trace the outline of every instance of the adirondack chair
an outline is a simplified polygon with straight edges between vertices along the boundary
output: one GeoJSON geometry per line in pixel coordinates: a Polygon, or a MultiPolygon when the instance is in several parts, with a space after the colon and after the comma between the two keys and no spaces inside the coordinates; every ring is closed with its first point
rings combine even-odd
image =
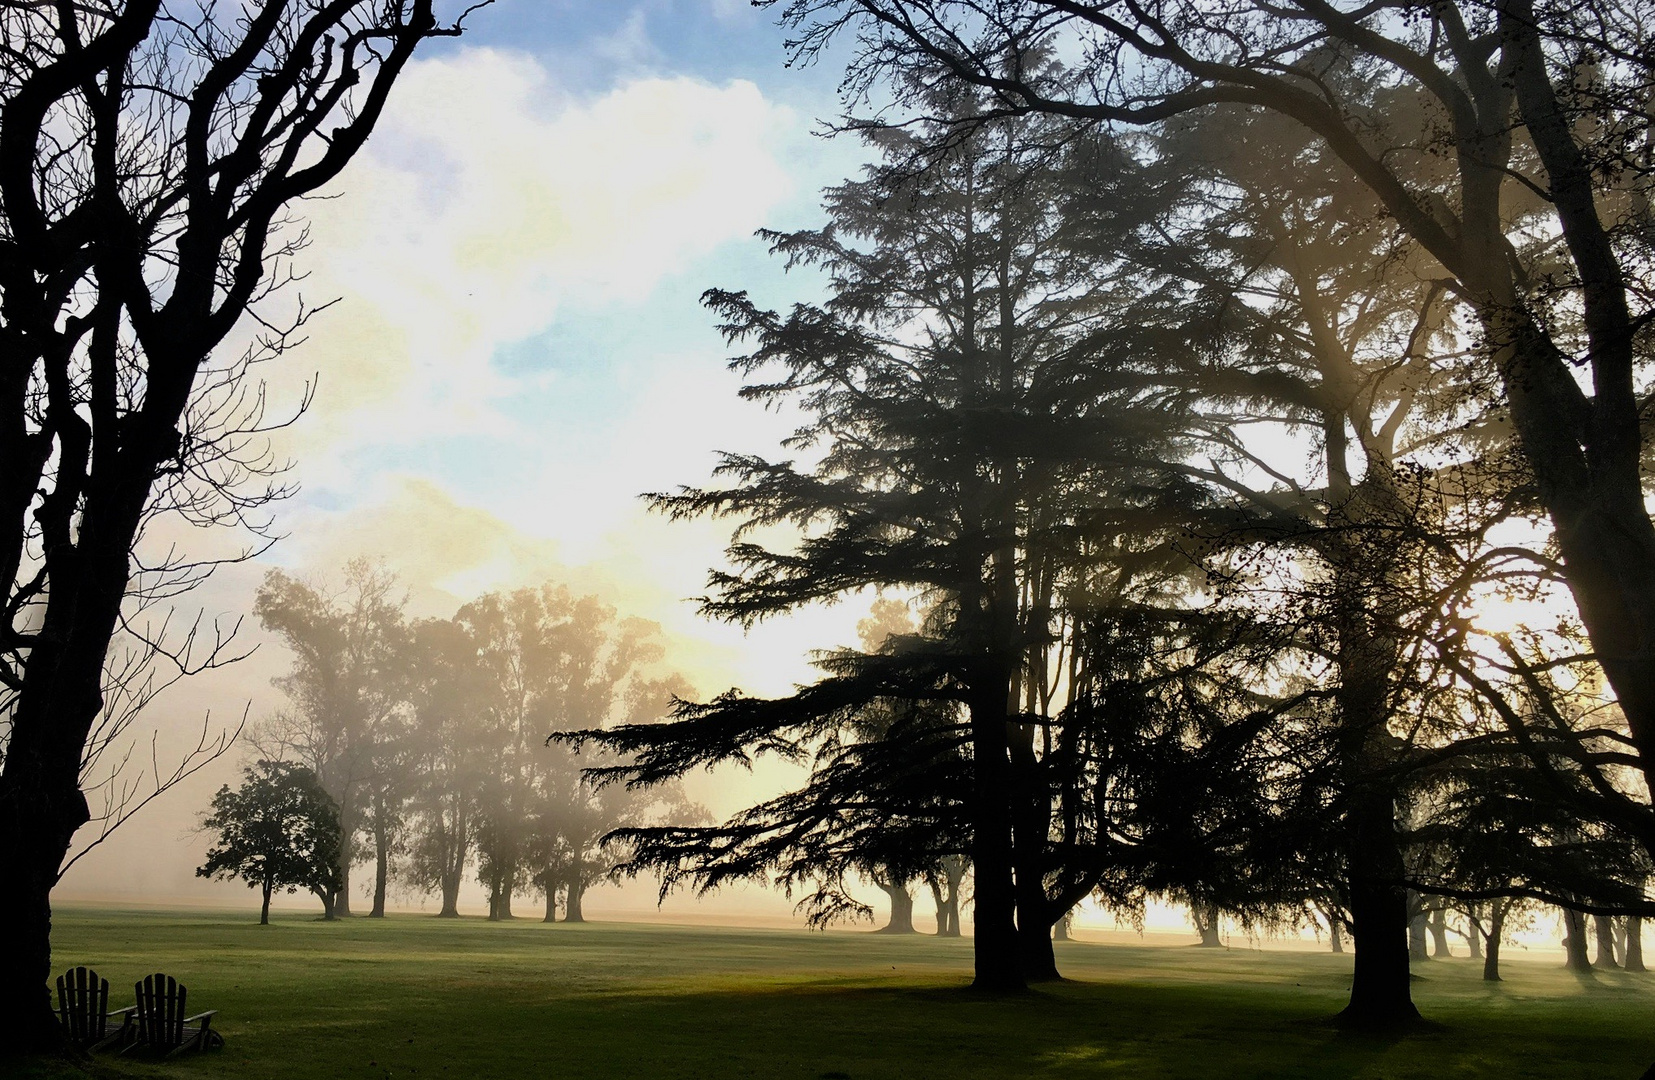
{"type": "Polygon", "coordinates": [[[211,1018],[216,1015],[216,1009],[186,1017],[186,988],[170,976],[158,973],[146,977],[135,985],[136,1009],[136,1040],[128,1051],[143,1048],[151,1052],[172,1055],[188,1049],[203,1050],[223,1046],[223,1036],[210,1029],[211,1018]]]}
{"type": "Polygon", "coordinates": [[[58,1018],[71,1042],[78,1047],[88,1050],[95,1050],[129,1041],[133,1033],[133,1016],[137,1007],[108,1011],[109,982],[90,969],[79,965],[57,978],[58,1018]],[[110,1023],[117,1018],[121,1019],[118,1025],[110,1023]]]}

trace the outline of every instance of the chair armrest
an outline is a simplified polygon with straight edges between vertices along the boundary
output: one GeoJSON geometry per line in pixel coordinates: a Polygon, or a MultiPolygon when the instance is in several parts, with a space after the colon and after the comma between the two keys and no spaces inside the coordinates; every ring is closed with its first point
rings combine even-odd
{"type": "Polygon", "coordinates": [[[107,1018],[112,1018],[122,1016],[129,1018],[136,1015],[139,1008],[135,1005],[111,1011],[106,1014],[107,1018]]]}
{"type": "Polygon", "coordinates": [[[211,1018],[216,1015],[217,1010],[210,1010],[184,1019],[181,1023],[188,1024],[194,1023],[197,1021],[203,1021],[202,1026],[204,1028],[210,1024],[211,1018]]]}

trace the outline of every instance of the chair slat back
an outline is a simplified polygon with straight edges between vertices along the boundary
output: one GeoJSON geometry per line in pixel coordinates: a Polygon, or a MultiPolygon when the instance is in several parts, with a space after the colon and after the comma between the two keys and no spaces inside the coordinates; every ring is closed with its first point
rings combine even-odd
{"type": "Polygon", "coordinates": [[[56,980],[60,1019],[71,1041],[78,1045],[88,1045],[102,1039],[106,1033],[108,993],[109,983],[90,969],[78,965],[56,980]]]}
{"type": "Polygon", "coordinates": [[[157,1047],[178,1047],[184,1042],[183,1022],[186,1015],[186,988],[170,976],[156,972],[135,985],[135,995],[138,1008],[138,1036],[141,1041],[157,1047]]]}

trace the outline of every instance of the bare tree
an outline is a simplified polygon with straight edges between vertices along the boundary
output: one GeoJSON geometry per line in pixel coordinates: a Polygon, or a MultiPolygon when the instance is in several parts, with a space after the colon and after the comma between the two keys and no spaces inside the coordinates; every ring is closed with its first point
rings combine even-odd
{"type": "Polygon", "coordinates": [[[162,602],[197,583],[213,563],[138,558],[139,542],[161,515],[204,526],[259,525],[259,508],[283,490],[265,450],[263,392],[247,377],[250,365],[280,350],[305,322],[305,305],[233,362],[214,358],[214,350],[292,276],[288,257],[305,236],[289,211],[294,201],[332,181],[365,143],[398,76],[422,40],[460,32],[458,22],[440,26],[431,0],[266,0],[236,5],[156,0],[6,1],[0,4],[0,463],[0,584],[6,589],[0,676],[5,761],[0,776],[0,861],[10,887],[0,891],[0,918],[11,939],[0,960],[0,1047],[32,1049],[59,1039],[44,988],[50,967],[50,895],[76,831],[91,818],[83,782],[86,758],[105,710],[111,640],[137,607],[162,602]]]}

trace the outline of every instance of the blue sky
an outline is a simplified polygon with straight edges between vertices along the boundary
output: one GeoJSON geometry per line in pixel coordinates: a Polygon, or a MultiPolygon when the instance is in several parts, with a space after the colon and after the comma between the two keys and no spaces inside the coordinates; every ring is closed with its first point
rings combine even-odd
{"type": "Polygon", "coordinates": [[[807,651],[847,640],[859,610],[828,613],[767,631],[761,643],[699,622],[688,603],[719,556],[728,525],[675,526],[646,514],[639,493],[705,481],[717,450],[772,452],[793,421],[736,401],[724,345],[698,298],[707,287],[745,288],[774,306],[816,296],[821,285],[808,271],[784,275],[752,230],[819,225],[819,190],[857,170],[865,152],[853,139],[821,137],[820,122],[839,113],[837,65],[789,68],[774,15],[733,0],[644,0],[634,3],[503,0],[472,15],[463,39],[434,41],[408,71],[371,143],[328,201],[313,206],[308,290],[341,300],[284,366],[288,392],[314,372],[319,381],[315,406],[286,444],[303,490],[281,513],[286,539],[270,560],[301,573],[326,574],[354,555],[385,558],[428,614],[438,614],[478,592],[563,576],[667,627],[694,682],[779,689],[808,674],[807,651]]]}

